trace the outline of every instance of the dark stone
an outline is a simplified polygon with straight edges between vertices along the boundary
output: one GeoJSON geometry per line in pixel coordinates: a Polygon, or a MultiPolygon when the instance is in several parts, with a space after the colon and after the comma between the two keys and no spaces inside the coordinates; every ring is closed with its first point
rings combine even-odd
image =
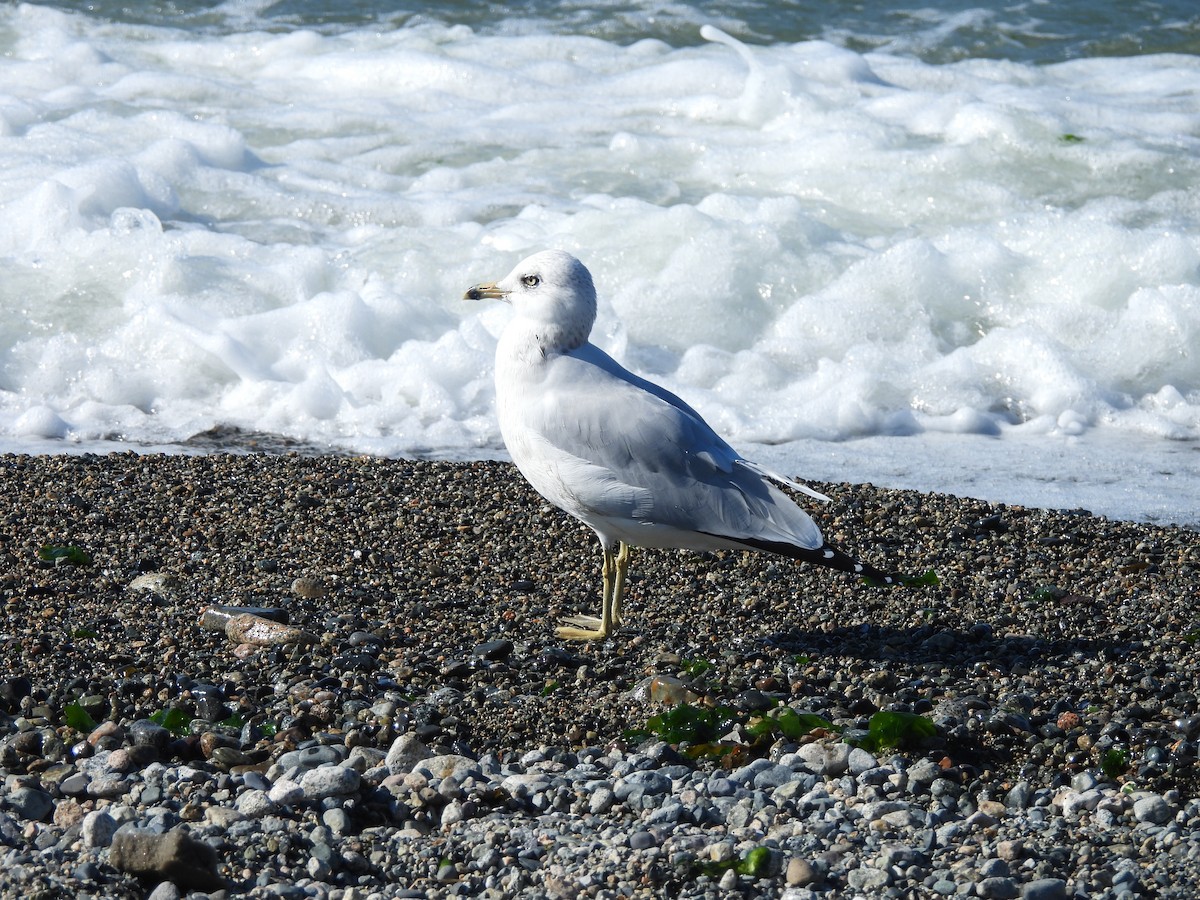
{"type": "Polygon", "coordinates": [[[73,877],[77,880],[85,882],[94,882],[98,883],[104,881],[103,875],[100,869],[95,863],[89,862],[84,862],[76,868],[73,877]]]}
{"type": "Polygon", "coordinates": [[[32,694],[32,681],[26,676],[14,676],[0,681],[0,708],[9,713],[16,712],[20,707],[20,703],[23,698],[28,697],[32,694]]]}
{"type": "Polygon", "coordinates": [[[549,671],[567,669],[577,669],[587,663],[585,659],[560,647],[551,647],[541,653],[536,659],[535,668],[541,671],[549,671]]]}
{"type": "Polygon", "coordinates": [[[135,722],[130,726],[129,733],[133,745],[150,748],[160,756],[165,754],[172,738],[171,733],[164,727],[148,719],[142,719],[135,722]]]}
{"type": "Polygon", "coordinates": [[[340,655],[330,660],[330,669],[339,672],[354,672],[367,673],[372,672],[380,665],[375,658],[367,653],[357,653],[340,655]]]}
{"type": "Polygon", "coordinates": [[[440,674],[445,677],[452,678],[463,678],[468,677],[473,670],[471,663],[466,660],[456,659],[450,661],[440,668],[440,674]]]}
{"type": "Polygon", "coordinates": [[[205,683],[193,683],[190,688],[195,709],[195,717],[210,722],[220,722],[229,718],[231,714],[230,709],[226,703],[223,691],[218,686],[205,683]]]}
{"type": "Polygon", "coordinates": [[[506,658],[512,653],[514,646],[512,642],[506,639],[501,639],[481,643],[475,646],[473,650],[474,655],[489,660],[497,660],[506,658]]]}

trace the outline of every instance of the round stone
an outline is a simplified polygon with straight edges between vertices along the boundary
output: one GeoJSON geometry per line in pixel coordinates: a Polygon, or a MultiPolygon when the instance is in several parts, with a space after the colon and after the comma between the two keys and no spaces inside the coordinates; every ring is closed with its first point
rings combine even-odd
{"type": "Polygon", "coordinates": [[[119,825],[106,810],[95,810],[86,814],[82,821],[80,835],[83,845],[88,848],[97,849],[102,849],[109,846],[119,825]]]}
{"type": "Polygon", "coordinates": [[[361,783],[361,776],[355,769],[343,766],[325,766],[304,772],[299,783],[306,800],[318,800],[349,795],[358,791],[361,783]]]}
{"type": "Polygon", "coordinates": [[[30,821],[49,821],[54,809],[54,803],[51,795],[46,792],[32,787],[25,786],[17,788],[7,795],[7,806],[18,818],[30,821]]]}

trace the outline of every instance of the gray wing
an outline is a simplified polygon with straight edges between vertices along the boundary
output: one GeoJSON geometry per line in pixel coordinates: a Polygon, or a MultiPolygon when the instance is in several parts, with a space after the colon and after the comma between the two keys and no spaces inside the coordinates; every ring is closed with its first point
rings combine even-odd
{"type": "Polygon", "coordinates": [[[552,478],[582,512],[624,518],[732,539],[794,545],[811,549],[824,545],[820,532],[811,518],[768,480],[772,474],[743,459],[687,404],[666,390],[632,374],[594,346],[587,344],[550,362],[542,388],[523,402],[525,426],[538,434],[541,441],[555,449],[552,478]]]}

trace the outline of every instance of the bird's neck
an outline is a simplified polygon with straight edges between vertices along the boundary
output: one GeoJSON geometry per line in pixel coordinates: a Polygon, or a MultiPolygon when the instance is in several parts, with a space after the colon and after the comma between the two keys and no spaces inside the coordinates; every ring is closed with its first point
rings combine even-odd
{"type": "Polygon", "coordinates": [[[568,352],[586,343],[590,328],[563,326],[556,323],[539,322],[531,319],[515,319],[505,328],[497,348],[497,358],[515,363],[536,363],[568,352]]]}

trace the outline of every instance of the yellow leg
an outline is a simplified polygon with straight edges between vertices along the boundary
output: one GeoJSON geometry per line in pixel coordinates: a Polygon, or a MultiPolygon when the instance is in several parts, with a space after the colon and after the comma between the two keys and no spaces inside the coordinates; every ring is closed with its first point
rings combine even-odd
{"type": "Polygon", "coordinates": [[[614,627],[613,610],[613,590],[619,583],[623,588],[624,572],[620,562],[620,553],[614,555],[607,547],[603,547],[603,590],[601,618],[579,615],[564,618],[555,632],[559,638],[567,640],[600,640],[608,637],[614,627]]]}
{"type": "Polygon", "coordinates": [[[620,542],[616,559],[616,568],[612,593],[610,598],[612,622],[614,626],[620,625],[623,620],[622,616],[623,600],[626,584],[626,574],[631,554],[631,546],[620,542]]]}

